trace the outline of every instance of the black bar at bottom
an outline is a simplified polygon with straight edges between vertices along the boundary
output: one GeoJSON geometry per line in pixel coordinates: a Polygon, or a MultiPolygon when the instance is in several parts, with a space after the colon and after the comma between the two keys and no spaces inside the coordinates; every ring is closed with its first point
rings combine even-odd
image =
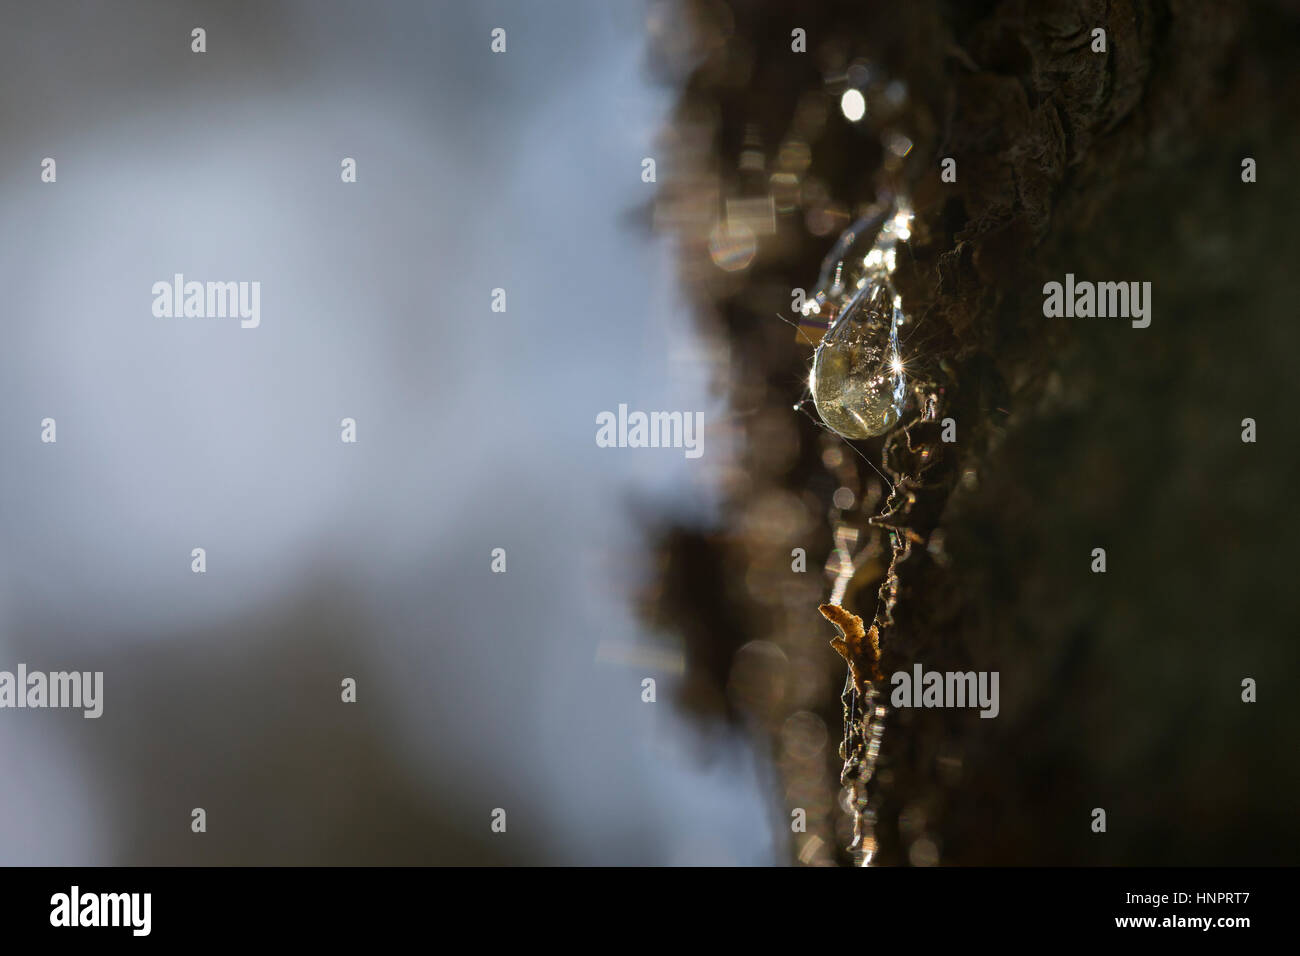
{"type": "Polygon", "coordinates": [[[0,870],[0,921],[6,942],[29,939],[146,944],[147,940],[206,943],[281,940],[294,943],[420,939],[451,942],[448,930],[467,943],[543,942],[547,936],[565,942],[682,941],[701,933],[720,933],[731,942],[752,934],[807,933],[809,942],[834,933],[845,941],[960,940],[972,943],[1105,937],[1184,942],[1197,938],[1229,944],[1259,930],[1276,934],[1289,926],[1294,869],[693,869],[195,868],[14,868],[0,870]]]}

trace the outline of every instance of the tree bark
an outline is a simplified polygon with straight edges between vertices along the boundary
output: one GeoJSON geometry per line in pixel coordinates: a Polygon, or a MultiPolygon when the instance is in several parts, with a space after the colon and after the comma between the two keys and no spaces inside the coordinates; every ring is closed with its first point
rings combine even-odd
{"type": "Polygon", "coordinates": [[[744,441],[723,527],[665,532],[664,611],[686,637],[691,667],[685,702],[701,713],[743,715],[781,772],[787,811],[810,803],[808,833],[792,833],[789,854],[806,863],[846,862],[846,816],[835,803],[842,667],[816,609],[830,589],[789,568],[794,547],[837,568],[836,531],[860,559],[843,604],[879,627],[883,671],[998,671],[1001,712],[989,720],[970,710],[889,708],[870,794],[878,862],[976,864],[1295,863],[1295,746],[1300,720],[1283,676],[1294,676],[1290,613],[1297,517],[1293,355],[1300,354],[1291,277],[1296,259],[1296,5],[1085,0],[985,3],[816,4],[787,11],[698,0],[690,5],[700,60],[683,91],[674,138],[687,160],[661,202],[675,206],[703,327],[728,339],[734,424],[744,441]],[[959,439],[945,444],[929,422],[854,446],[905,486],[893,541],[878,529],[888,490],[853,450],[791,412],[811,353],[771,313],[790,314],[790,288],[808,288],[837,232],[813,234],[822,214],[849,213],[898,180],[908,182],[917,224],[896,280],[915,327],[912,361],[932,377],[959,439]],[[709,261],[696,211],[714,188],[721,197],[775,193],[783,143],[809,147],[799,195],[747,268],[725,274],[709,261]],[[1122,318],[1045,318],[1042,286],[1069,273],[1082,280],[1151,282],[1151,326],[1138,329],[1122,318]],[[855,125],[838,116],[836,91],[855,62],[874,90],[905,83],[906,100],[855,125]],[[884,143],[899,130],[914,144],[900,165],[884,143]],[[940,159],[956,159],[956,183],[940,181],[940,159]],[[1245,678],[1259,681],[1259,702],[1242,702],[1245,678]],[[806,30],[807,54],[791,51],[792,29],[806,30]],[[1259,182],[1242,182],[1243,158],[1256,160],[1259,182]],[[1259,423],[1256,443],[1241,440],[1246,417],[1259,423]],[[1094,548],[1106,549],[1106,572],[1092,571],[1094,548]],[[1107,832],[1093,830],[1094,808],[1106,810],[1107,832]],[[1094,28],[1105,29],[1106,52],[1094,52],[1094,28]],[[818,718],[833,742],[816,748],[818,718]]]}

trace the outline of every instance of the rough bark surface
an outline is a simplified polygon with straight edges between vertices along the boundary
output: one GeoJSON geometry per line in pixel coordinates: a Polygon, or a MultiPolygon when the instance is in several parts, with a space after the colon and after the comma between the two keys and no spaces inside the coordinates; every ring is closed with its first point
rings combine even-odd
{"type": "MultiPolygon", "coordinates": [[[[690,4],[701,57],[683,95],[676,141],[701,147],[693,176],[716,183],[721,196],[761,194],[752,154],[772,159],[807,105],[855,60],[905,82],[909,97],[891,122],[915,143],[898,174],[909,180],[918,225],[897,277],[925,365],[943,388],[943,415],[957,419],[960,440],[945,446],[928,425],[857,446],[916,485],[900,523],[919,543],[897,561],[897,606],[880,635],[883,670],[999,671],[1002,713],[988,721],[967,710],[890,710],[872,795],[879,863],[1294,863],[1297,857],[1293,593],[1297,458],[1294,292],[1299,14],[1295,4],[1098,0],[951,4],[921,1],[895,4],[690,4]],[[1082,279],[1152,282],[1152,326],[1134,330],[1125,319],[1044,319],[1042,283],[1070,272],[1082,279]],[[957,183],[940,182],[940,158],[957,159],[957,183]],[[791,53],[792,28],[807,30],[808,54],[791,53]],[[1259,703],[1242,703],[1241,681],[1259,681],[1259,703]],[[1258,161],[1259,182],[1242,183],[1242,158],[1258,161]],[[1107,549],[1107,573],[1089,571],[1094,547],[1107,549]],[[1258,421],[1258,442],[1240,440],[1244,417],[1258,421]],[[1091,51],[1093,28],[1107,30],[1107,54],[1091,51]],[[1107,810],[1107,833],[1090,829],[1096,807],[1107,810]]],[[[814,132],[802,201],[741,273],[713,271],[687,222],[684,265],[698,292],[703,324],[729,341],[728,384],[746,452],[722,528],[666,530],[662,604],[687,641],[691,664],[686,702],[701,712],[743,715],[782,773],[784,808],[809,807],[809,834],[793,834],[789,853],[805,862],[844,862],[845,815],[833,802],[842,664],[815,609],[828,590],[815,573],[838,525],[870,531],[884,491],[871,473],[810,422],[790,413],[811,355],[772,314],[790,314],[790,288],[810,286],[834,237],[808,231],[810,180],[847,210],[874,198],[889,160],[878,139],[833,116],[814,132]],[[810,574],[790,571],[790,550],[808,548],[810,574]],[[818,717],[831,734],[825,747],[807,727],[818,717]],[[838,486],[854,492],[849,509],[831,501],[838,486]]],[[[870,623],[880,613],[891,548],[883,536],[855,574],[843,603],[870,623]]]]}

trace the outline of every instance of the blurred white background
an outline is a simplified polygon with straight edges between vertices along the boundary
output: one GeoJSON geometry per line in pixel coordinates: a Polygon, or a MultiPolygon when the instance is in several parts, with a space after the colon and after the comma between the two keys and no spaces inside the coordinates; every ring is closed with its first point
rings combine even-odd
{"type": "Polygon", "coordinates": [[[643,575],[647,551],[632,502],[711,519],[710,459],[726,450],[706,437],[704,459],[689,462],[680,451],[596,449],[595,414],[627,401],[633,408],[718,411],[701,363],[677,367],[669,358],[699,351],[667,245],[631,224],[652,191],[639,177],[675,93],[646,78],[643,6],[605,3],[313,3],[6,3],[0,17],[0,179],[4,340],[0,369],[0,668],[104,670],[104,717],[85,721],[78,712],[0,711],[0,861],[7,864],[473,862],[756,864],[779,859],[760,763],[736,734],[688,725],[672,709],[672,638],[642,633],[625,593],[643,575]],[[155,319],[150,286],[179,272],[198,280],[260,280],[262,327],[244,331],[236,320],[155,319]],[[359,703],[338,701],[342,676],[359,679],[359,703]],[[359,444],[339,442],[340,418],[358,420],[359,444]],[[190,834],[190,808],[207,809],[209,833],[190,834]],[[342,157],[357,158],[358,184],[339,182],[342,157]],[[41,444],[39,421],[57,418],[58,444],[41,444]],[[508,834],[489,833],[492,808],[508,810],[508,834]],[[489,32],[507,28],[508,53],[490,54],[489,32]],[[493,547],[508,550],[508,573],[488,572],[493,547]],[[659,703],[641,703],[644,676],[659,679],[659,703]],[[190,573],[191,548],[207,548],[207,574],[190,573]],[[190,53],[192,27],[206,27],[208,53],[190,53]],[[38,180],[44,156],[58,161],[57,185],[38,180]],[[490,291],[507,289],[508,312],[490,312],[490,291]]]}

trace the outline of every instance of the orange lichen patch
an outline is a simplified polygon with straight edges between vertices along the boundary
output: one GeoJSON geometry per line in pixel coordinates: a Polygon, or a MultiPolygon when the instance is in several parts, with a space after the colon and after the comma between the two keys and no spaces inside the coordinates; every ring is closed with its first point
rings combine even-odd
{"type": "Polygon", "coordinates": [[[864,629],[862,619],[838,605],[822,604],[818,609],[826,619],[836,626],[842,636],[830,641],[831,646],[845,659],[849,667],[855,687],[860,694],[865,694],[868,680],[880,681],[884,678],[879,669],[880,652],[878,631],[874,623],[869,630],[864,629]]]}

